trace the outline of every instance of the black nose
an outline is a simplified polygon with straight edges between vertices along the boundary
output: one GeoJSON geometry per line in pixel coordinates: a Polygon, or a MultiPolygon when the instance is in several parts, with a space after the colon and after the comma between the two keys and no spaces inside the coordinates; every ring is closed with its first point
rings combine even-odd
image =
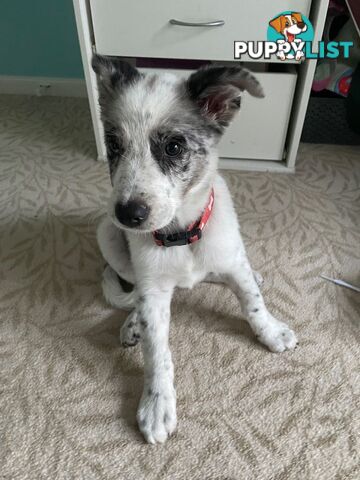
{"type": "Polygon", "coordinates": [[[303,22],[298,22],[297,24],[300,29],[303,29],[305,27],[305,23],[303,22]]]}
{"type": "Polygon", "coordinates": [[[131,201],[125,204],[117,203],[115,206],[115,215],[118,220],[122,224],[131,228],[139,226],[142,223],[148,218],[150,209],[145,205],[139,203],[135,201],[131,201]]]}

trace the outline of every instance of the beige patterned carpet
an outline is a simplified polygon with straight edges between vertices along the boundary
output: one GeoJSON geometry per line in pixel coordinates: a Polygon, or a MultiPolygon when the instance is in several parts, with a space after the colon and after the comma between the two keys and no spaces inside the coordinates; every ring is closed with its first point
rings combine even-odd
{"type": "Polygon", "coordinates": [[[296,176],[259,173],[226,173],[237,207],[252,264],[265,276],[264,296],[271,310],[297,330],[300,344],[296,351],[279,355],[269,353],[255,341],[247,325],[241,321],[237,301],[224,287],[204,285],[176,294],[172,310],[171,344],[176,371],[179,422],[177,434],[164,446],[146,446],[136,428],[135,413],[142,386],[142,362],[140,348],[121,350],[117,334],[126,314],[108,308],[102,299],[99,280],[103,265],[95,241],[95,226],[105,208],[109,187],[106,165],[94,162],[94,145],[87,105],[84,100],[19,97],[0,97],[0,273],[0,385],[0,479],[101,480],[339,480],[360,478],[360,351],[359,347],[360,295],[319,279],[320,272],[360,284],[360,148],[302,145],[296,176]]]}

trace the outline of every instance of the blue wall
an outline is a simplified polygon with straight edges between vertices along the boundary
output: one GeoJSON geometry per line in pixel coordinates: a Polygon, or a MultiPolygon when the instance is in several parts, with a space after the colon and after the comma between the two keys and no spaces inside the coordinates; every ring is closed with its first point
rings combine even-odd
{"type": "Polygon", "coordinates": [[[74,14],[72,0],[5,0],[0,3],[0,75],[38,76],[57,77],[67,77],[78,78],[83,77],[83,72],[74,14]]]}

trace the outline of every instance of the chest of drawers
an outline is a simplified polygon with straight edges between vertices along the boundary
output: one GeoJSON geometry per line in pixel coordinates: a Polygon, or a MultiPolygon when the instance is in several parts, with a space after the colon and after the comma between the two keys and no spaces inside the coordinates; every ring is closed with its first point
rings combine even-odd
{"type": "MultiPolygon", "coordinates": [[[[135,2],[130,0],[74,0],[75,11],[90,104],[98,150],[99,159],[105,159],[102,128],[99,116],[96,80],[90,66],[92,52],[126,58],[133,62],[140,58],[158,59],[204,60],[219,63],[234,62],[234,40],[266,40],[267,24],[277,13],[288,10],[300,12],[310,17],[315,33],[314,41],[320,40],[325,19],[328,0],[258,0],[252,3],[245,0],[229,0],[222,2],[215,0],[188,0],[181,2],[170,0],[160,0],[135,2]]],[[[315,60],[306,60],[301,63],[290,60],[282,63],[275,58],[270,61],[254,60],[245,55],[246,66],[255,71],[264,88],[266,97],[260,100],[247,96],[243,99],[241,111],[226,133],[219,146],[220,164],[222,168],[269,170],[289,172],[294,169],[298,146],[316,64],[315,60]]],[[[188,76],[192,71],[172,68],[172,72],[180,76],[188,76]]]]}

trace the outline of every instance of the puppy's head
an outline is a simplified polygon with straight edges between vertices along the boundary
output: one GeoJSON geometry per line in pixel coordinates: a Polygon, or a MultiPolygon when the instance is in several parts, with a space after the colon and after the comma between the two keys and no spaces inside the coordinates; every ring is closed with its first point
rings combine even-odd
{"type": "Polygon", "coordinates": [[[285,35],[289,33],[293,35],[299,34],[306,31],[307,27],[303,19],[301,14],[296,12],[292,12],[291,14],[281,15],[275,18],[268,23],[279,33],[285,35]]]}
{"type": "Polygon", "coordinates": [[[150,73],[145,75],[130,65],[115,58],[96,55],[93,59],[93,68],[97,75],[101,113],[104,126],[106,147],[113,189],[109,204],[109,214],[114,223],[121,228],[142,231],[151,231],[163,228],[172,222],[186,195],[209,187],[217,165],[216,146],[225,129],[239,108],[241,91],[246,90],[256,97],[263,97],[262,87],[249,71],[237,67],[208,67],[195,72],[186,81],[170,74],[155,75],[150,73]]]}

